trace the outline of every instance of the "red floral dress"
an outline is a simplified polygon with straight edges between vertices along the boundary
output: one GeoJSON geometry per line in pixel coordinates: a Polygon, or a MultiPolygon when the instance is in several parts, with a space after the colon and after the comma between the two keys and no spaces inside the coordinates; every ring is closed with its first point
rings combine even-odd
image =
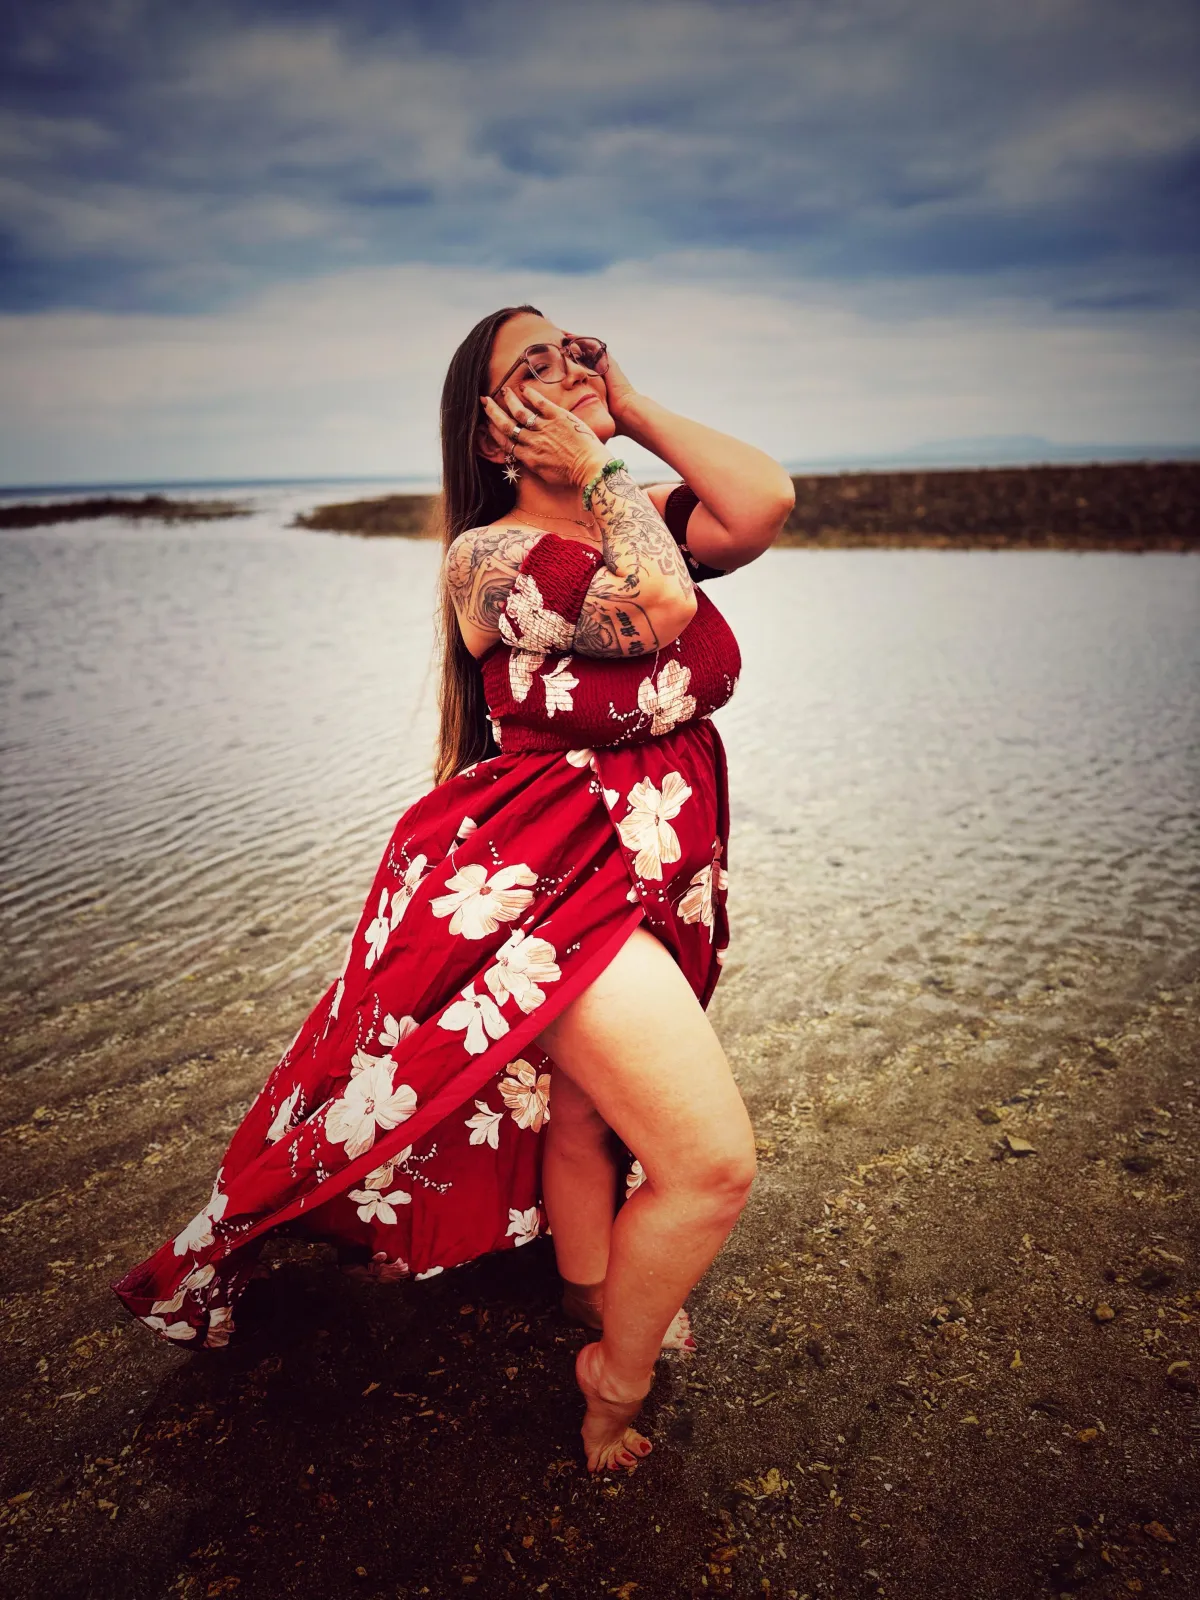
{"type": "MultiPolygon", "coordinates": [[[[553,1062],[536,1041],[549,1022],[601,972],[636,926],[643,921],[671,952],[704,1006],[715,988],[728,936],[725,909],[728,800],[723,746],[709,714],[731,696],[741,664],[736,640],[705,593],[685,633],[652,656],[611,660],[571,655],[569,645],[599,554],[548,532],[528,551],[502,617],[500,642],[482,659],[484,684],[500,754],[474,764],[419,799],[396,824],[338,977],[306,1020],[230,1141],[207,1203],[181,1231],[113,1285],[126,1308],[166,1339],[219,1348],[231,1337],[234,1305],[256,1268],[258,1249],[272,1231],[335,1242],[344,1267],[383,1279],[431,1277],[486,1252],[525,1245],[542,1231],[539,1136],[549,1117],[553,1062]]],[[[668,499],[665,518],[697,577],[717,575],[692,559],[683,538],[696,496],[683,484],[668,499]]]]}

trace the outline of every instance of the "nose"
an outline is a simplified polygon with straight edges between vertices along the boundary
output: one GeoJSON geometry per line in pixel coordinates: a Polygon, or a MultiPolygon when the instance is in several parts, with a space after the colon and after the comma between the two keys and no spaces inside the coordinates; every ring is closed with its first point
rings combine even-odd
{"type": "Polygon", "coordinates": [[[563,382],[576,383],[593,375],[593,370],[564,350],[563,356],[565,371],[563,382]]]}

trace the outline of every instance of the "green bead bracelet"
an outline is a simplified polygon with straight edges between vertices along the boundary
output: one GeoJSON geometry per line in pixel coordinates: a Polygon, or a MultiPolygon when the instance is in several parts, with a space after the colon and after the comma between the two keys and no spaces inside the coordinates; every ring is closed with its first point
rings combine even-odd
{"type": "Polygon", "coordinates": [[[582,492],[583,509],[590,511],[593,492],[599,486],[603,479],[620,470],[624,469],[625,465],[624,461],[614,457],[606,463],[602,469],[587,485],[582,492]]]}

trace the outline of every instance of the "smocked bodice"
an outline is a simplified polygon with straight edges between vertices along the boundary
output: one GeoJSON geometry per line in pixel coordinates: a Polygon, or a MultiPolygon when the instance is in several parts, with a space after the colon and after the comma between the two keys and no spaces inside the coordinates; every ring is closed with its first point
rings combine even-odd
{"type": "MultiPolygon", "coordinates": [[[[592,547],[546,532],[528,550],[500,618],[501,640],[480,659],[483,681],[494,736],[502,752],[563,750],[637,743],[664,735],[682,724],[707,716],[729,701],[742,664],[736,639],[716,605],[698,588],[696,614],[677,639],[649,655],[605,659],[571,652],[570,646],[588,588],[602,557],[592,547]]],[[[683,484],[668,498],[666,521],[696,577],[718,575],[691,558],[684,542],[687,518],[697,499],[683,484]]]]}

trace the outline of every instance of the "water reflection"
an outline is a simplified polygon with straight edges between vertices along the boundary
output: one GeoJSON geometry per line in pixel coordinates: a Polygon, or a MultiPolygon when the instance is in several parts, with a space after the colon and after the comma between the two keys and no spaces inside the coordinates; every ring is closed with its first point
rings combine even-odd
{"type": "MultiPolygon", "coordinates": [[[[1047,989],[1076,989],[1081,1006],[1133,998],[1195,964],[1200,774],[1200,561],[1193,557],[999,552],[779,551],[709,589],[739,635],[746,667],[735,699],[717,717],[729,749],[734,810],[731,866],[734,948],[714,1013],[732,1029],[768,1015],[781,1024],[836,1013],[852,1027],[889,1029],[898,1015],[942,1017],[1000,1000],[1026,1012],[1047,989]]],[[[396,816],[428,786],[436,686],[430,668],[437,548],[401,540],[367,541],[288,529],[291,512],[344,491],[260,491],[252,519],[187,528],[97,522],[0,538],[5,616],[0,655],[5,724],[0,808],[5,854],[0,914],[8,955],[0,981],[7,1002],[50,1008],[133,986],[167,996],[180,982],[234,975],[248,996],[316,994],[332,970],[396,816]]]]}

